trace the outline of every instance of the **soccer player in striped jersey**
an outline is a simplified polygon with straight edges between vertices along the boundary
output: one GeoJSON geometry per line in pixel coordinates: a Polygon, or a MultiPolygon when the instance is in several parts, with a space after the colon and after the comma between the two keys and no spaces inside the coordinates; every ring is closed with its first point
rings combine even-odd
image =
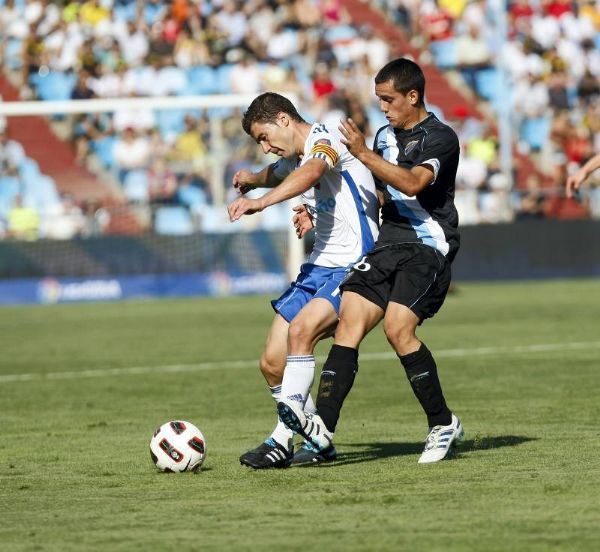
{"type": "Polygon", "coordinates": [[[340,319],[329,355],[322,371],[317,400],[318,416],[307,419],[295,404],[283,398],[278,404],[279,417],[292,429],[304,436],[318,449],[330,446],[343,403],[353,384],[358,368],[358,348],[367,333],[383,319],[386,337],[398,356],[412,388],[426,415],[429,431],[419,463],[433,463],[445,458],[453,444],[463,438],[463,425],[446,404],[433,355],[415,334],[418,326],[437,312],[444,302],[451,279],[450,266],[459,248],[458,217],[454,204],[454,188],[460,148],[455,132],[426,110],[424,101],[425,79],[419,65],[402,57],[390,62],[379,71],[375,78],[375,90],[381,109],[389,123],[377,132],[373,151],[366,146],[364,136],[350,118],[339,127],[348,149],[371,170],[384,197],[381,231],[374,247],[355,267],[343,284],[340,319]]]}
{"type": "MultiPolygon", "coordinates": [[[[314,348],[319,340],[332,334],[338,320],[340,297],[339,287],[350,267],[371,249],[378,235],[379,203],[373,177],[369,170],[353,156],[341,142],[339,131],[330,129],[319,123],[309,124],[298,113],[295,107],[287,98],[275,93],[266,93],[255,98],[244,115],[242,127],[262,148],[265,154],[274,153],[281,158],[256,174],[244,169],[234,175],[234,185],[242,194],[255,187],[273,188],[258,199],[240,197],[227,206],[231,222],[297,196],[304,195],[306,207],[313,218],[315,227],[315,242],[309,259],[302,267],[296,280],[272,305],[276,313],[260,360],[260,367],[276,402],[283,399],[293,402],[310,417],[315,410],[310,394],[315,369],[314,348]]],[[[275,430],[265,442],[240,457],[241,463],[257,469],[286,467],[290,465],[334,459],[336,453],[333,444],[317,452],[308,442],[293,456],[293,432],[278,421],[275,430]]]]}

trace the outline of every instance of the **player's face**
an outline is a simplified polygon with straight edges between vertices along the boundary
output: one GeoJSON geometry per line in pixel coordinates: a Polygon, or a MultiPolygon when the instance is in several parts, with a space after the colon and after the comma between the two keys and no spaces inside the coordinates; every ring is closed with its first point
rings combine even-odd
{"type": "Polygon", "coordinates": [[[393,81],[390,80],[385,82],[376,84],[375,89],[375,93],[379,100],[379,107],[392,127],[401,129],[406,128],[410,128],[413,124],[415,105],[414,106],[415,96],[418,100],[418,96],[414,90],[405,95],[394,88],[393,81]]]}
{"type": "Polygon", "coordinates": [[[256,122],[251,125],[251,135],[262,148],[265,154],[272,153],[281,157],[289,158],[296,154],[293,141],[293,135],[289,127],[282,121],[279,120],[274,123],[266,123],[256,122]]]}

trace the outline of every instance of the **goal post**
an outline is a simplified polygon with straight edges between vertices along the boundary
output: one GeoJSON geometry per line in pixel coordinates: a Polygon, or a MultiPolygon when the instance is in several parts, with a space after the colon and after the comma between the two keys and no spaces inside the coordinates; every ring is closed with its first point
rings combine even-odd
{"type": "MultiPolygon", "coordinates": [[[[261,259],[262,265],[249,260],[242,263],[243,270],[261,272],[267,264],[272,272],[275,263],[266,258],[273,252],[280,264],[284,279],[287,283],[296,276],[305,256],[304,241],[297,238],[292,222],[292,206],[299,203],[298,199],[287,202],[285,206],[274,206],[261,213],[243,218],[243,222],[232,225],[227,219],[226,206],[232,197],[230,177],[232,160],[239,158],[254,145],[241,128],[241,115],[255,97],[251,95],[209,95],[202,96],[137,97],[63,101],[0,101],[0,119],[8,120],[9,138],[18,127],[26,128],[25,119],[42,118],[53,128],[68,126],[64,119],[99,114],[113,114],[120,111],[151,111],[157,119],[159,114],[179,112],[199,114],[204,122],[206,157],[204,168],[212,202],[198,222],[192,208],[192,229],[189,236],[183,231],[174,236],[156,235],[152,243],[165,250],[162,241],[172,239],[178,242],[171,248],[176,251],[185,243],[184,249],[198,247],[211,236],[216,236],[209,250],[219,250],[222,259],[215,263],[214,270],[223,275],[227,269],[224,259],[238,236],[248,235],[236,249],[236,256],[257,254],[261,259]]],[[[117,229],[109,232],[112,246],[123,228],[125,234],[140,234],[139,230],[132,232],[126,221],[136,221],[152,235],[157,216],[171,207],[161,206],[157,208],[129,198],[123,187],[114,181],[115,170],[92,173],[115,197],[110,198],[108,210],[117,229]]],[[[52,235],[41,235],[35,244],[23,243],[23,256],[56,255],[71,259],[80,248],[93,250],[91,257],[99,255],[97,248],[101,235],[84,236],[82,242],[65,239],[61,242],[52,235]]],[[[69,185],[67,192],[78,191],[77,176],[67,175],[44,174],[44,163],[40,162],[40,178],[54,177],[59,193],[63,191],[61,182],[69,185]]],[[[255,171],[272,161],[261,153],[251,159],[255,171]]],[[[191,266],[190,259],[195,254],[189,249],[182,253],[185,257],[179,264],[186,267],[191,266]]],[[[14,238],[6,234],[0,240],[8,251],[8,244],[14,245],[14,238]]],[[[49,258],[40,263],[46,266],[56,266],[62,262],[49,258]]],[[[235,293],[235,285],[223,286],[221,291],[235,293]]],[[[240,283],[240,293],[249,292],[250,288],[240,283]]],[[[37,166],[35,153],[31,152],[32,164],[37,166]]],[[[27,150],[27,133],[21,140],[27,150]]],[[[7,260],[10,255],[0,252],[0,256],[7,260]]],[[[298,100],[292,95],[287,95],[293,103],[298,100]]],[[[81,276],[77,267],[74,276],[81,276]]],[[[40,277],[49,276],[41,270],[40,277]]],[[[0,279],[6,278],[7,274],[2,273],[0,279]]],[[[63,141],[62,147],[71,146],[63,141]]],[[[116,255],[127,256],[122,251],[116,255]]],[[[0,211],[0,223],[3,215],[0,211]]]]}

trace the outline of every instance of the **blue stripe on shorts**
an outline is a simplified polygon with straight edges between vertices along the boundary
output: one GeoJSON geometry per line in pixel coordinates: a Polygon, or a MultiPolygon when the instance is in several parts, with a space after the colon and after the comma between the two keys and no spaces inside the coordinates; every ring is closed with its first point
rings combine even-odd
{"type": "Polygon", "coordinates": [[[308,263],[304,263],[300,269],[300,273],[295,281],[290,286],[278,299],[271,301],[273,309],[281,315],[289,323],[307,303],[314,298],[322,298],[328,300],[339,315],[341,296],[339,288],[349,269],[344,267],[334,268],[323,267],[308,263]]]}

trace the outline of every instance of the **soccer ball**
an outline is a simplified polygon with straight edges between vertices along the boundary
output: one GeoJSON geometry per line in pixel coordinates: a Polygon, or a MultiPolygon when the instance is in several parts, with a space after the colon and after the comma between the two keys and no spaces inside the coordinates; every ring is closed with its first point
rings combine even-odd
{"type": "Polygon", "coordinates": [[[165,423],[155,431],[150,442],[150,451],[151,457],[157,468],[164,472],[183,472],[188,471],[195,472],[199,470],[206,457],[206,441],[201,431],[190,422],[177,420],[165,423]]]}

